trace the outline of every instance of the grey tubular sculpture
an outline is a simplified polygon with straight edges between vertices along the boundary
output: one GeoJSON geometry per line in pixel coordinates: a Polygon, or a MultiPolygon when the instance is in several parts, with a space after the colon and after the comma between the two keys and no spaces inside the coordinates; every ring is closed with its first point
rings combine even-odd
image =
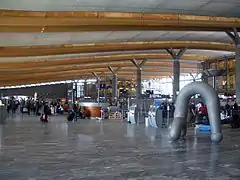
{"type": "Polygon", "coordinates": [[[214,142],[220,142],[222,139],[221,125],[220,116],[220,104],[218,96],[214,89],[209,85],[203,82],[192,82],[184,87],[180,92],[176,100],[176,105],[174,114],[174,118],[170,131],[170,139],[173,141],[179,140],[180,136],[185,136],[186,134],[187,126],[187,122],[188,104],[191,97],[196,94],[200,94],[204,99],[205,100],[208,111],[208,115],[210,123],[211,129],[211,140],[214,142]]]}

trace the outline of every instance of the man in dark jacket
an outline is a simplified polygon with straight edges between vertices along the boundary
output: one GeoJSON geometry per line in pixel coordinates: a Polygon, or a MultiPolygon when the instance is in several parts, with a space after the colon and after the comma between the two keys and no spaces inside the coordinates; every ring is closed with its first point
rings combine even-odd
{"type": "Polygon", "coordinates": [[[77,120],[77,116],[78,108],[77,104],[74,103],[73,106],[73,110],[75,115],[74,118],[76,122],[77,120]]]}

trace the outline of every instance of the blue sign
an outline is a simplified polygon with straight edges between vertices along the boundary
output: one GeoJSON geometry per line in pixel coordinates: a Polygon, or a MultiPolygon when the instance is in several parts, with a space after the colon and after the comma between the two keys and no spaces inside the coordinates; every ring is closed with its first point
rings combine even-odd
{"type": "Polygon", "coordinates": [[[154,99],[154,104],[158,109],[161,105],[161,100],[160,99],[156,99],[155,101],[154,99]]]}

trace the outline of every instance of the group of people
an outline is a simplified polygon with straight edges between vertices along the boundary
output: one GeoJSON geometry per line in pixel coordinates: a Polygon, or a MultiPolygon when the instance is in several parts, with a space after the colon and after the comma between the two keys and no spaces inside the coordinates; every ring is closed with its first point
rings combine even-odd
{"type": "MultiPolygon", "coordinates": [[[[196,104],[194,103],[190,103],[189,108],[188,119],[188,123],[191,124],[204,124],[209,125],[208,112],[206,105],[202,102],[200,102],[196,104]]],[[[227,102],[225,106],[221,107],[221,117],[230,117],[231,110],[238,110],[238,104],[235,102],[233,106],[230,106],[228,102],[227,102]],[[224,116],[222,115],[223,113],[224,115],[224,116]]]]}
{"type": "Polygon", "coordinates": [[[45,101],[37,99],[35,101],[33,98],[29,97],[26,99],[19,99],[21,100],[16,99],[13,97],[11,97],[9,101],[8,99],[7,106],[7,112],[10,113],[14,114],[18,111],[22,113],[26,113],[29,115],[34,115],[44,117],[47,121],[48,116],[50,115],[63,114],[64,110],[63,106],[58,102],[57,101],[49,103],[45,101]]]}
{"type": "Polygon", "coordinates": [[[40,120],[44,122],[48,122],[48,118],[50,114],[51,115],[63,114],[64,110],[61,104],[59,103],[55,103],[51,102],[50,105],[48,102],[44,102],[43,111],[42,116],[41,114],[40,120]]]}
{"type": "Polygon", "coordinates": [[[83,107],[82,107],[77,104],[73,104],[72,108],[69,112],[68,118],[67,116],[68,121],[73,121],[73,120],[77,121],[78,117],[79,119],[90,118],[90,116],[91,116],[89,111],[83,107]]]}
{"type": "Polygon", "coordinates": [[[20,103],[20,102],[13,97],[8,101],[7,106],[7,111],[8,113],[12,112],[14,115],[19,107],[20,103]]]}
{"type": "Polygon", "coordinates": [[[28,115],[32,114],[39,115],[40,111],[43,107],[44,106],[44,102],[43,101],[39,101],[38,98],[36,101],[32,98],[29,97],[27,100],[22,99],[20,102],[20,109],[21,113],[27,113],[28,115]]]}

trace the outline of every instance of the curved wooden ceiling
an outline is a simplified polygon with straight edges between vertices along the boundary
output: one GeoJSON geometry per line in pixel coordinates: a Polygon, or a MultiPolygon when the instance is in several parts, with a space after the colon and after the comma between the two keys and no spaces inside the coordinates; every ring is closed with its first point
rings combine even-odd
{"type": "Polygon", "coordinates": [[[221,17],[203,16],[199,16],[176,14],[161,14],[139,13],[117,12],[42,12],[1,10],[0,13],[0,31],[3,32],[56,32],[101,31],[112,30],[112,31],[141,30],[188,30],[198,30],[223,31],[227,28],[240,28],[240,18],[229,18],[221,17]]]}
{"type": "MultiPolygon", "coordinates": [[[[82,57],[78,58],[60,59],[45,59],[34,61],[26,61],[18,62],[20,61],[14,62],[15,61],[7,62],[0,62],[0,69],[29,68],[38,68],[43,67],[41,68],[52,66],[57,67],[55,66],[60,66],[67,65],[65,66],[72,65],[77,65],[91,63],[102,63],[122,61],[129,61],[133,59],[140,60],[149,59],[162,60],[160,59],[166,60],[168,59],[170,63],[172,58],[168,53],[162,54],[148,53],[150,54],[122,54],[112,55],[100,56],[82,57]]],[[[204,61],[208,56],[192,54],[186,54],[182,56],[181,60],[187,60],[204,61]]],[[[91,67],[88,68],[91,69],[91,67]]]]}
{"type": "MultiPolygon", "coordinates": [[[[81,77],[92,76],[92,72],[99,73],[105,75],[112,75],[106,68],[110,64],[113,68],[122,67],[121,71],[119,71],[119,77],[133,78],[135,75],[133,64],[129,61],[132,59],[141,60],[147,59],[146,67],[144,69],[143,78],[151,78],[155,77],[168,76],[172,74],[172,57],[166,53],[152,53],[151,50],[156,50],[170,48],[176,49],[184,48],[201,50],[224,51],[234,52],[235,48],[234,44],[215,41],[204,41],[194,40],[190,41],[182,40],[171,41],[167,40],[163,41],[152,40],[132,42],[134,41],[123,42],[119,41],[113,42],[100,42],[73,44],[64,44],[17,46],[4,46],[0,47],[0,86],[13,85],[19,85],[29,83],[49,82],[50,81],[76,79],[81,77]],[[54,57],[56,58],[41,57],[46,56],[65,55],[68,54],[77,54],[77,57],[62,58],[54,57]],[[116,52],[116,54],[104,55],[94,55],[90,54],[85,57],[81,56],[82,53],[95,53],[116,52]],[[149,51],[149,53],[130,53],[137,50],[140,51],[149,51]],[[19,61],[13,57],[23,57],[23,60],[19,61]],[[127,53],[121,55],[122,50],[127,53]],[[34,57],[40,57],[35,60],[34,57]]],[[[147,32],[153,30],[200,31],[223,31],[233,28],[240,28],[240,18],[210,17],[212,16],[195,16],[176,14],[159,14],[137,13],[109,12],[44,12],[22,11],[12,11],[2,10],[0,13],[0,32],[23,32],[27,33],[36,32],[60,32],[103,31],[122,31],[143,30],[147,32]]],[[[200,54],[192,54],[188,52],[181,57],[181,62],[182,73],[196,72],[198,62],[211,58],[211,56],[200,54]],[[191,60],[194,63],[186,63],[191,60]]]]}
{"type": "Polygon", "coordinates": [[[236,47],[232,44],[226,43],[213,42],[193,41],[151,41],[147,42],[143,41],[141,42],[113,42],[97,43],[75,44],[69,44],[51,45],[29,46],[18,46],[0,47],[0,57],[14,57],[37,56],[55,55],[70,54],[90,53],[97,52],[110,52],[123,51],[144,50],[150,50],[165,49],[170,47],[176,49],[184,48],[195,49],[213,50],[224,51],[234,51],[236,47]]]}

